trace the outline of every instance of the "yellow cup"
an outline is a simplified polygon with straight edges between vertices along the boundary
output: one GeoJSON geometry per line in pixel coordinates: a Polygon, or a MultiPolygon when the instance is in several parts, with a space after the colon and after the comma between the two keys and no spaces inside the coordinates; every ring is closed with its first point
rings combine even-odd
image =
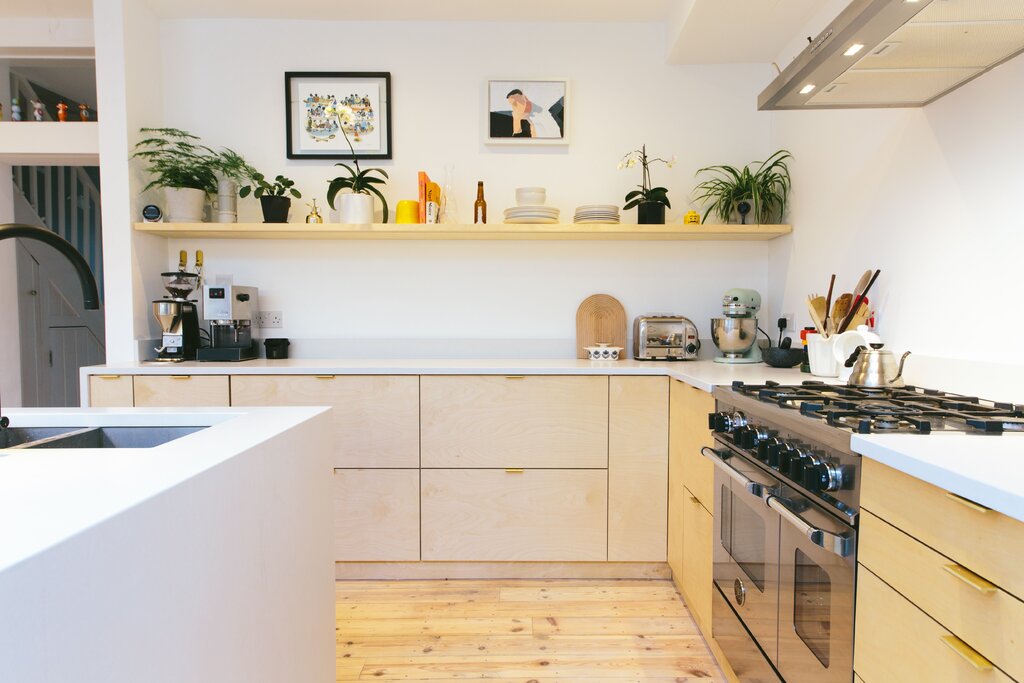
{"type": "Polygon", "coordinates": [[[419,223],[419,202],[415,200],[399,200],[396,210],[396,223],[401,224],[412,224],[419,223]]]}

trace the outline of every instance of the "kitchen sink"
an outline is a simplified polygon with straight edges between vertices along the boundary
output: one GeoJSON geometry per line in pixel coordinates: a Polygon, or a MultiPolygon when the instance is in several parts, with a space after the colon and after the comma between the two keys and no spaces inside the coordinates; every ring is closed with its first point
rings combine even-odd
{"type": "Polygon", "coordinates": [[[106,448],[150,448],[162,445],[206,428],[204,427],[100,427],[70,428],[10,429],[0,432],[0,448],[25,449],[46,449],[83,448],[87,449],[106,448]],[[3,440],[9,432],[16,432],[9,438],[13,443],[7,443],[3,440]]]}

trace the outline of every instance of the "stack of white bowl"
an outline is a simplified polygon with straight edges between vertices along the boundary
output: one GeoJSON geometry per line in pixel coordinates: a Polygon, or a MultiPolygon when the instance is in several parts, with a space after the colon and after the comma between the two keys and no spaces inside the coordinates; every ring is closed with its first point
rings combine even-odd
{"type": "Polygon", "coordinates": [[[582,205],[575,210],[574,223],[581,224],[616,224],[620,223],[620,218],[619,207],[616,205],[582,205]]]}
{"type": "Polygon", "coordinates": [[[541,187],[517,188],[516,193],[517,206],[505,210],[505,223],[532,224],[554,224],[558,222],[560,213],[557,208],[545,206],[546,196],[546,189],[541,187]]]}

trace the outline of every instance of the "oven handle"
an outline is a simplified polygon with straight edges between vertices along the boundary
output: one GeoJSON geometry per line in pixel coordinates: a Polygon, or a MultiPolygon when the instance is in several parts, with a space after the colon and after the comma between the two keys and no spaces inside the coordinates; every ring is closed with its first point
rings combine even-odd
{"type": "Polygon", "coordinates": [[[709,447],[702,447],[701,453],[726,474],[735,481],[744,487],[747,492],[759,498],[763,498],[763,492],[764,486],[757,482],[752,481],[737,470],[728,464],[719,452],[709,447]]]}
{"type": "Polygon", "coordinates": [[[818,528],[808,523],[788,506],[786,500],[776,495],[769,495],[765,498],[768,507],[779,513],[782,518],[800,530],[811,542],[825,550],[841,557],[846,557],[853,553],[853,540],[849,535],[832,533],[818,528]]]}

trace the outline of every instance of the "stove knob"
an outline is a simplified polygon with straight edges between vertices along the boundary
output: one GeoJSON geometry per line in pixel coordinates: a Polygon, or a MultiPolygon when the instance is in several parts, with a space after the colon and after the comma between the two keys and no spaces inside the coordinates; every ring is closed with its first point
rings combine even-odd
{"type": "Polygon", "coordinates": [[[795,458],[799,457],[799,451],[790,444],[782,444],[777,454],[775,464],[769,461],[769,465],[774,468],[785,474],[790,471],[791,463],[795,458]]]}
{"type": "Polygon", "coordinates": [[[842,488],[843,480],[843,467],[829,462],[823,462],[806,469],[804,473],[804,486],[809,490],[815,492],[825,492],[836,491],[842,488]]]}
{"type": "Polygon", "coordinates": [[[755,447],[757,442],[757,431],[753,428],[748,426],[738,429],[734,435],[735,442],[743,449],[751,449],[755,447]]]}
{"type": "Polygon", "coordinates": [[[740,412],[731,413],[720,412],[709,414],[709,428],[713,430],[717,433],[732,433],[738,429],[747,425],[746,417],[740,412]]]}
{"type": "Polygon", "coordinates": [[[777,463],[778,449],[783,442],[775,436],[772,436],[759,442],[757,448],[757,457],[761,462],[769,463],[771,454],[773,453],[777,463]]]}
{"type": "Polygon", "coordinates": [[[800,450],[796,450],[791,456],[788,461],[788,466],[784,471],[791,479],[797,482],[802,483],[804,479],[804,469],[814,464],[813,459],[808,452],[800,450]]]}

